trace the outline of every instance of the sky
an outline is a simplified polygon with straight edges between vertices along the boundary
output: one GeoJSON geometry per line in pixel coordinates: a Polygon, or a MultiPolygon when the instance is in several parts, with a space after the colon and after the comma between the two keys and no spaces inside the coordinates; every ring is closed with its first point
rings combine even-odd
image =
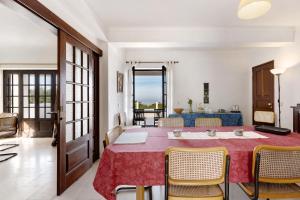
{"type": "Polygon", "coordinates": [[[157,102],[162,102],[162,77],[160,76],[136,76],[135,83],[135,97],[137,101],[147,104],[151,104],[157,102]]]}

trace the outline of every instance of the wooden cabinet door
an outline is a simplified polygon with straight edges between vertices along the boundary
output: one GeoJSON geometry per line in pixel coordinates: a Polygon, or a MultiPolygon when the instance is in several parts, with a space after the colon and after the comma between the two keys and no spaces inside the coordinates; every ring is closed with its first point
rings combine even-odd
{"type": "MultiPolygon", "coordinates": [[[[274,75],[269,71],[274,68],[274,61],[272,61],[255,67],[253,67],[252,72],[253,86],[252,91],[253,89],[253,117],[255,111],[274,111],[274,75]]],[[[253,119],[253,124],[255,124],[254,121],[253,119]]]]}
{"type": "Polygon", "coordinates": [[[94,73],[93,56],[92,51],[73,38],[62,31],[59,31],[59,82],[60,94],[59,119],[58,166],[57,190],[59,195],[71,185],[90,168],[92,164],[94,121],[93,105],[94,103],[94,96],[93,92],[94,88],[94,73]]]}

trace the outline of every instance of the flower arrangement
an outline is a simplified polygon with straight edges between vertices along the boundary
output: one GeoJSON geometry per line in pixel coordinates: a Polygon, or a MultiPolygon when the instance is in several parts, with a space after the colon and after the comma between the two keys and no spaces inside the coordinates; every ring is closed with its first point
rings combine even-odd
{"type": "Polygon", "coordinates": [[[191,114],[193,112],[192,108],[193,100],[189,98],[188,100],[189,108],[190,106],[189,111],[191,114]]]}

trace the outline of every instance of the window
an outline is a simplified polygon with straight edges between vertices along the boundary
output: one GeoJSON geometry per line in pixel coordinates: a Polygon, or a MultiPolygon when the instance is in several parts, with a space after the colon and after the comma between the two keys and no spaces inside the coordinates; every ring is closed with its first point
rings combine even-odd
{"type": "Polygon", "coordinates": [[[4,71],[4,99],[4,112],[19,113],[21,119],[50,119],[52,114],[49,114],[54,108],[56,84],[56,71],[48,71],[27,70],[13,71],[7,70],[9,71],[4,71]]]}
{"type": "Polygon", "coordinates": [[[166,116],[167,106],[167,86],[166,73],[166,69],[164,66],[160,69],[136,69],[134,66],[132,70],[133,74],[133,124],[137,124],[145,126],[157,126],[157,121],[158,123],[159,118],[166,116]]]}
{"type": "Polygon", "coordinates": [[[23,118],[30,118],[34,119],[36,114],[35,111],[35,93],[36,85],[35,78],[35,74],[23,74],[23,93],[22,97],[23,101],[23,118]]]}
{"type": "Polygon", "coordinates": [[[12,113],[19,113],[20,102],[19,101],[19,74],[15,73],[11,73],[6,76],[4,80],[4,91],[6,91],[6,93],[4,101],[6,101],[6,111],[12,113]]]}

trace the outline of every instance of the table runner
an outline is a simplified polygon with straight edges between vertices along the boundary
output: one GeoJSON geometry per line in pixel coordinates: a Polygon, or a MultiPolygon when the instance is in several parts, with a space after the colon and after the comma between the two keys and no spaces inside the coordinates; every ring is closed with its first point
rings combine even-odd
{"type": "Polygon", "coordinates": [[[209,136],[207,132],[182,132],[180,137],[176,137],[173,132],[168,132],[168,139],[179,140],[189,140],[187,139],[194,140],[207,140],[226,139],[256,139],[263,138],[261,139],[265,139],[269,138],[265,136],[252,131],[244,131],[243,134],[243,136],[237,136],[233,133],[235,132],[216,132],[216,135],[214,136],[209,136]]]}
{"type": "Polygon", "coordinates": [[[131,133],[125,132],[120,135],[114,143],[115,144],[132,144],[145,143],[147,139],[148,135],[148,133],[146,132],[142,132],[143,131],[139,132],[135,132],[131,133]]]}
{"type": "MultiPolygon", "coordinates": [[[[239,139],[217,140],[168,140],[167,133],[173,130],[169,128],[147,128],[145,129],[135,129],[129,130],[135,132],[146,131],[150,134],[145,144],[116,145],[112,144],[107,147],[102,155],[96,175],[93,183],[95,190],[107,199],[112,200],[116,199],[114,192],[115,188],[120,185],[164,185],[164,153],[165,149],[171,146],[184,147],[213,147],[222,146],[227,148],[231,157],[230,178],[230,183],[247,182],[252,181],[251,169],[252,163],[252,153],[255,146],[262,144],[285,146],[296,146],[300,145],[300,134],[293,133],[287,136],[281,136],[258,132],[259,134],[267,136],[269,139],[247,139],[243,140],[239,139]]],[[[254,131],[253,127],[213,127],[219,131],[230,132],[237,128],[241,128],[247,131],[254,131]]],[[[184,128],[183,131],[200,132],[205,131],[205,129],[197,128],[184,128]]]]}

